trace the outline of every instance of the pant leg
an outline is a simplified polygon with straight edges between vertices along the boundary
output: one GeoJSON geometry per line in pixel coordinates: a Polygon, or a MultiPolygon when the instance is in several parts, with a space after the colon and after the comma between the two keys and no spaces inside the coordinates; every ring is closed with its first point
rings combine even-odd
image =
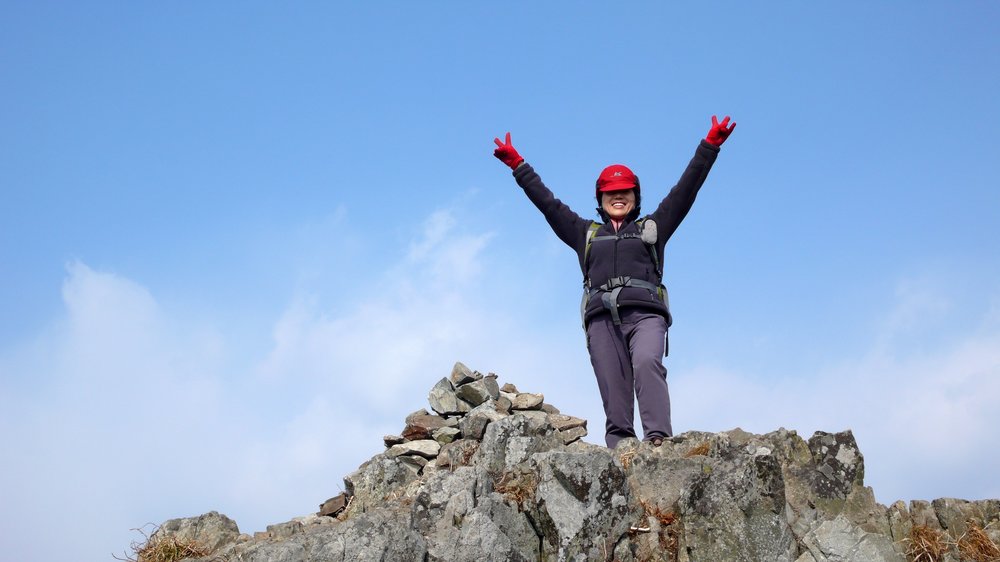
{"type": "Polygon", "coordinates": [[[665,318],[658,314],[640,311],[629,311],[622,317],[622,330],[626,337],[634,379],[635,394],[638,402],[644,440],[650,440],[655,437],[668,437],[672,435],[669,392],[666,379],[667,371],[663,363],[665,340],[667,326],[665,318]]]}
{"type": "Polygon", "coordinates": [[[634,409],[632,364],[622,330],[612,322],[610,315],[601,315],[592,319],[587,326],[588,349],[601,395],[606,417],[606,443],[609,448],[614,448],[621,439],[628,437],[636,437],[633,425],[634,409]]]}

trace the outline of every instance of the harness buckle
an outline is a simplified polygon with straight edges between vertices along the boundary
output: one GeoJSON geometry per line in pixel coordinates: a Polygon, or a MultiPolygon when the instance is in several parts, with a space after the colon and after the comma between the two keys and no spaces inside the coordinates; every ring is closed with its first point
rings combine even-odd
{"type": "Polygon", "coordinates": [[[610,291],[616,288],[628,286],[631,281],[631,276],[619,276],[611,278],[604,284],[599,287],[600,290],[605,291],[610,291]]]}

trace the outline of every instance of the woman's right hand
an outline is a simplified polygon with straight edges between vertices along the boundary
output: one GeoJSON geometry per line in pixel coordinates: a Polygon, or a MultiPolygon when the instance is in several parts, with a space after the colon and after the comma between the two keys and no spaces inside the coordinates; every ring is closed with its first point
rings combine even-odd
{"type": "Polygon", "coordinates": [[[721,146],[733,131],[737,123],[733,122],[729,127],[730,117],[727,115],[721,123],[717,121],[717,116],[713,115],[712,118],[712,126],[705,140],[709,143],[715,146],[721,146]]]}
{"type": "Polygon", "coordinates": [[[498,147],[494,152],[494,156],[512,169],[516,169],[524,160],[518,153],[511,143],[511,137],[510,132],[506,132],[505,142],[501,142],[500,138],[495,138],[495,143],[498,147]]]}

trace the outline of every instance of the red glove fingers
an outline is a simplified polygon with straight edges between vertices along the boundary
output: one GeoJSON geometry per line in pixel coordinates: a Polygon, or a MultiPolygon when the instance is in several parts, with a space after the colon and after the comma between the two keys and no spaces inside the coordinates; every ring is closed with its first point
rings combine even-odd
{"type": "Polygon", "coordinates": [[[524,160],[518,153],[511,143],[511,139],[510,132],[506,132],[505,142],[501,142],[499,138],[495,138],[495,143],[498,147],[494,152],[494,156],[512,169],[516,169],[524,160]]]}
{"type": "Polygon", "coordinates": [[[717,116],[713,115],[712,118],[712,126],[705,140],[709,143],[717,146],[721,146],[733,131],[736,125],[734,121],[730,127],[729,125],[730,117],[727,115],[721,123],[717,121],[717,116]]]}

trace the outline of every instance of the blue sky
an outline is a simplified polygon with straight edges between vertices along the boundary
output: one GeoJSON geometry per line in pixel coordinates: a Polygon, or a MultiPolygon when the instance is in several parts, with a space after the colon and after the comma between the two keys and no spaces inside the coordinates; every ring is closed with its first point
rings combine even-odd
{"type": "Polygon", "coordinates": [[[590,420],[591,442],[600,443],[603,418],[578,319],[579,275],[573,254],[558,241],[492,153],[492,139],[506,132],[559,197],[584,216],[593,212],[593,180],[609,163],[627,163],[642,179],[647,210],[673,185],[716,113],[738,123],[688,218],[667,247],[666,268],[675,320],[668,363],[676,430],[828,431],[852,428],[867,459],[867,479],[880,502],[941,497],[998,498],[1000,412],[1000,195],[995,177],[1000,6],[994,2],[746,3],[605,5],[591,2],[406,4],[132,3],[0,2],[0,433],[8,451],[0,468],[3,552],[17,560],[107,560],[137,536],[130,528],[215,509],[232,516],[246,533],[307,513],[340,491],[341,478],[381,449],[381,435],[400,431],[404,415],[426,405],[426,392],[460,360],[590,420]],[[55,533],[37,524],[57,513],[75,522],[55,533]]]}

